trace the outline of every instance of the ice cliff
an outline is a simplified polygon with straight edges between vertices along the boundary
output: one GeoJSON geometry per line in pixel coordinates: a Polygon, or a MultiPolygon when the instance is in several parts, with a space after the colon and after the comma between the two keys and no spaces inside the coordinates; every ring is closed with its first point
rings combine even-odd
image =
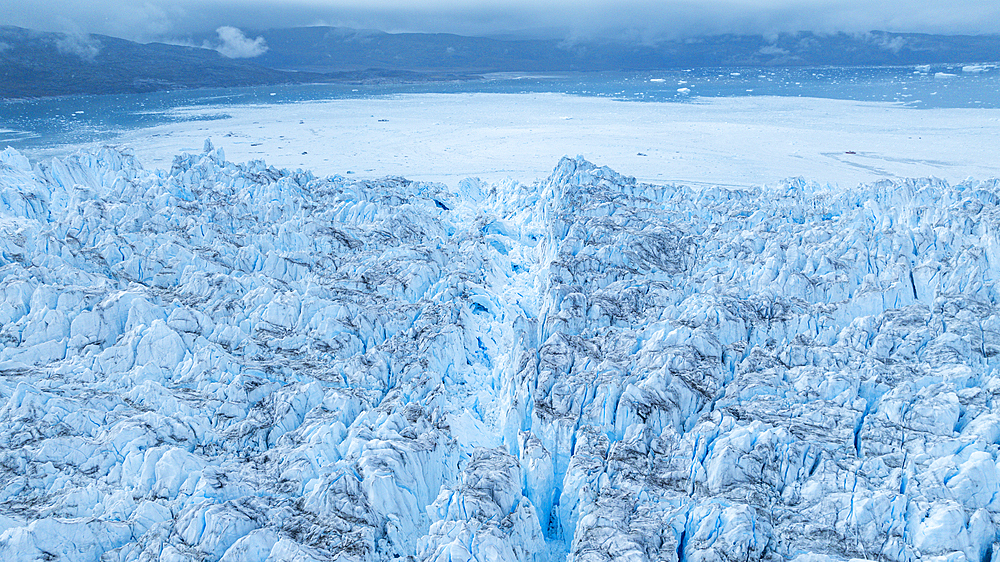
{"type": "Polygon", "coordinates": [[[990,562],[998,554],[1000,406],[998,280],[1000,273],[1000,182],[887,181],[839,190],[799,180],[748,190],[647,185],[579,159],[563,159],[549,178],[532,186],[464,180],[457,189],[394,178],[364,181],[230,163],[209,144],[203,153],[178,156],[170,170],[144,170],[129,153],[109,149],[32,165],[12,148],[0,153],[0,560],[133,562],[426,561],[837,561],[855,558],[890,561],[990,562]]]}

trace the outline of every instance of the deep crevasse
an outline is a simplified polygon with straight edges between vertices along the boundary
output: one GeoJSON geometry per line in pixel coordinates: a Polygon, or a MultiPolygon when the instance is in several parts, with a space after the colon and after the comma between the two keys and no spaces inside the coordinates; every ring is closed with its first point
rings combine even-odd
{"type": "Polygon", "coordinates": [[[851,559],[980,561],[993,558],[996,533],[1000,415],[994,413],[1000,333],[996,284],[1000,269],[1000,185],[995,181],[951,186],[936,180],[886,181],[839,191],[796,179],[752,190],[646,185],[579,159],[563,159],[548,179],[533,186],[464,180],[456,190],[394,178],[365,182],[230,162],[208,143],[203,154],[178,156],[171,171],[145,170],[127,153],[108,149],[33,166],[13,149],[0,153],[0,548],[4,560],[136,561],[481,560],[798,560],[804,562],[851,559]]]}

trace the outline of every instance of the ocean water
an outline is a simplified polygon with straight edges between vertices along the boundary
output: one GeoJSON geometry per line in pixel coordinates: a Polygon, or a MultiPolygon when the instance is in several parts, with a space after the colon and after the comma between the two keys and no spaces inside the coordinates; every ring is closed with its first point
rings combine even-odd
{"type": "Polygon", "coordinates": [[[0,145],[29,150],[92,142],[112,142],[121,132],[180,121],[226,119],[225,108],[243,104],[285,104],[309,101],[390,96],[400,94],[439,93],[559,93],[640,102],[691,103],[705,97],[766,96],[811,97],[899,104],[916,110],[934,108],[1000,108],[1000,64],[971,65],[938,65],[895,67],[753,68],[703,68],[634,73],[610,72],[588,73],[519,74],[509,73],[488,75],[479,80],[409,84],[310,84],[170,91],[141,94],[71,96],[30,100],[0,100],[0,145]],[[201,113],[195,117],[174,110],[191,107],[219,107],[219,113],[201,113]]]}

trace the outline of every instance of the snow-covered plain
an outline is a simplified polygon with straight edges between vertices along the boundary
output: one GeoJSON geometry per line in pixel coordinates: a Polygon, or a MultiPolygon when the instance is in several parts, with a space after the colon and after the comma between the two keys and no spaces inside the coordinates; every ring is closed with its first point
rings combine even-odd
{"type": "MultiPolygon", "coordinates": [[[[787,97],[692,98],[691,103],[646,103],[549,93],[527,94],[420,94],[282,104],[217,106],[173,110],[177,118],[195,120],[125,132],[117,142],[132,149],[147,167],[169,167],[174,156],[184,151],[197,152],[205,138],[212,138],[237,163],[262,158],[275,167],[308,170],[318,175],[347,174],[370,178],[394,175],[417,181],[441,181],[453,187],[467,176],[494,182],[509,178],[528,184],[545,177],[563,155],[579,155],[651,183],[679,182],[748,187],[801,176],[844,188],[883,179],[933,176],[957,183],[969,177],[986,178],[1000,175],[996,154],[1000,146],[1000,109],[911,109],[901,104],[787,97]]],[[[67,154],[67,147],[32,151],[34,159],[67,154]]]]}
{"type": "MultiPolygon", "coordinates": [[[[201,561],[422,560],[718,561],[781,560],[990,561],[997,555],[1000,313],[1000,181],[896,180],[832,187],[820,172],[854,172],[844,160],[808,158],[818,183],[797,179],[746,187],[706,186],[715,170],[702,170],[692,184],[647,184],[579,159],[563,159],[538,183],[467,179],[445,184],[284,171],[258,161],[237,165],[208,143],[162,167],[143,168],[132,152],[106,149],[33,164],[13,149],[0,154],[0,560],[201,561]]],[[[954,124],[955,145],[948,145],[945,114],[927,112],[943,155],[935,170],[990,172],[996,157],[981,157],[996,141],[957,149],[970,132],[954,124]]],[[[302,151],[353,159],[362,174],[364,155],[385,159],[386,149],[328,142],[302,151]]],[[[734,184],[753,183],[722,157],[729,143],[718,138],[697,157],[732,171],[734,184]]],[[[536,164],[519,151],[510,168],[530,173],[536,164]]],[[[156,151],[200,131],[173,131],[156,151]]],[[[874,132],[844,147],[862,155],[874,132]]],[[[503,149],[480,140],[502,167],[503,149]]],[[[866,128],[848,112],[842,130],[866,128]]],[[[751,134],[739,132],[731,142],[741,152],[751,134]]],[[[731,132],[748,124],[700,124],[731,132]]],[[[448,148],[433,136],[427,154],[448,148]]],[[[885,158],[886,166],[925,166],[885,158]]],[[[904,149],[872,146],[887,155],[904,149]]]]}

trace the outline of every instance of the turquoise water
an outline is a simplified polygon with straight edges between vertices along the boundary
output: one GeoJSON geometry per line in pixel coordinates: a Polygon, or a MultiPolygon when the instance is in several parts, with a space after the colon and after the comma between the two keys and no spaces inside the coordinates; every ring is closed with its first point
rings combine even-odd
{"type": "Polygon", "coordinates": [[[702,97],[767,96],[811,97],[876,102],[894,102],[916,110],[930,108],[1000,108],[1000,65],[938,65],[911,67],[793,68],[705,68],[635,73],[565,73],[542,75],[492,74],[481,80],[411,84],[319,84],[188,90],[121,95],[77,96],[31,100],[0,100],[0,147],[9,145],[19,149],[50,148],[66,144],[111,141],[123,131],[192,119],[180,116],[171,110],[187,107],[219,107],[219,114],[197,117],[201,119],[225,118],[225,107],[244,104],[281,104],[307,101],[374,97],[423,93],[555,93],[603,97],[636,102],[688,103],[702,97]]]}

